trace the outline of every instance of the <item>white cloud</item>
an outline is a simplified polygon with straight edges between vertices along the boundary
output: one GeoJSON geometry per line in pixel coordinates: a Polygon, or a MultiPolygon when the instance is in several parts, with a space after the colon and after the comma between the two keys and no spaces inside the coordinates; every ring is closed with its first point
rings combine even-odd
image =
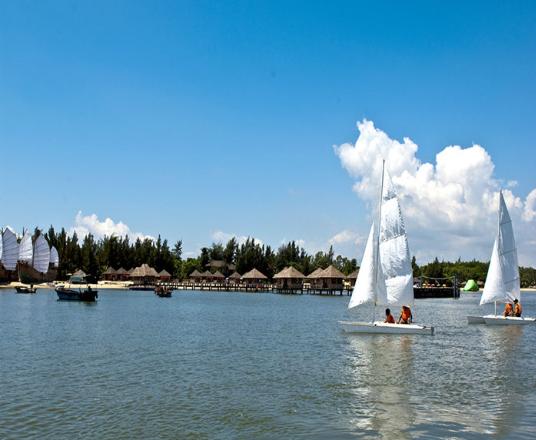
{"type": "Polygon", "coordinates": [[[76,232],[80,238],[84,237],[90,233],[97,238],[102,238],[106,236],[129,236],[129,238],[136,239],[138,238],[143,239],[148,238],[154,241],[154,237],[143,234],[139,232],[132,232],[126,224],[120,221],[116,223],[110,218],[106,218],[102,221],[100,221],[97,215],[93,214],[84,216],[80,210],[76,216],[74,226],[70,229],[70,233],[76,232]]]}
{"type": "MultiPolygon", "coordinates": [[[[383,159],[397,189],[406,221],[411,246],[418,259],[426,261],[436,256],[446,258],[489,258],[495,232],[500,181],[494,177],[494,163],[486,150],[478,144],[464,149],[457,145],[447,146],[436,155],[435,164],[422,162],[417,157],[418,147],[410,138],[404,138],[402,142],[392,139],[384,132],[376,128],[371,120],[358,123],[359,136],[355,144],[345,144],[333,147],[343,167],[357,180],[353,188],[360,198],[373,204],[377,200],[382,163],[383,159]]],[[[536,264],[536,257],[523,241],[536,231],[536,190],[532,191],[524,202],[512,192],[513,182],[509,182],[508,189],[502,190],[512,217],[520,251],[520,261],[525,264],[536,264]]]]}
{"type": "Polygon", "coordinates": [[[336,234],[328,240],[328,244],[333,245],[337,245],[347,243],[352,243],[356,245],[360,245],[362,241],[361,235],[354,231],[348,230],[346,229],[336,234]]]}

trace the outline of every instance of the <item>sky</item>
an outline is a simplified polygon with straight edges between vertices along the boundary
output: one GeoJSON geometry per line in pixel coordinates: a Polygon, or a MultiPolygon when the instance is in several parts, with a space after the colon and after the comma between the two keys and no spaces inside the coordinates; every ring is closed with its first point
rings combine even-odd
{"type": "Polygon", "coordinates": [[[16,229],[54,226],[102,236],[110,233],[182,239],[186,255],[195,255],[201,247],[236,236],[251,236],[275,247],[287,240],[296,240],[311,252],[334,246],[336,252],[360,259],[374,211],[379,165],[383,156],[400,196],[411,250],[422,263],[434,258],[489,259],[496,229],[497,191],[502,187],[514,222],[521,264],[536,266],[536,180],[534,176],[536,111],[536,2],[453,2],[145,1],[22,1],[0,1],[0,143],[2,181],[0,223],[16,229]]]}

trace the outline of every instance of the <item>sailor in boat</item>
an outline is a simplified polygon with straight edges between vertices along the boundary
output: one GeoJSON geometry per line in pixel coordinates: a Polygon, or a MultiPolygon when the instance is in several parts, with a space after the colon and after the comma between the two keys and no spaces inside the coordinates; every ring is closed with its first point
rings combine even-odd
{"type": "Polygon", "coordinates": [[[386,318],[384,322],[385,323],[394,324],[396,323],[394,318],[389,308],[386,308],[385,312],[386,318]]]}
{"type": "Polygon", "coordinates": [[[513,315],[516,317],[521,317],[522,313],[522,308],[520,303],[518,299],[515,299],[514,302],[514,308],[513,315]]]}
{"type": "Polygon", "coordinates": [[[411,309],[407,306],[403,305],[405,306],[402,306],[401,313],[398,320],[398,324],[411,324],[412,322],[412,316],[411,309]]]}
{"type": "Polygon", "coordinates": [[[508,301],[505,305],[505,308],[503,314],[504,317],[509,317],[513,316],[513,305],[509,302],[508,301]]]}

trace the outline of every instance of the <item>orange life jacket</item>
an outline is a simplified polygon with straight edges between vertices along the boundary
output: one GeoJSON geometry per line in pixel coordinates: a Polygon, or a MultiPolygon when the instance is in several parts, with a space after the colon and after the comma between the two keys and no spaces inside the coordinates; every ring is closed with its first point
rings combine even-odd
{"type": "Polygon", "coordinates": [[[510,316],[512,313],[513,309],[512,304],[508,303],[506,303],[504,311],[504,316],[510,316]]]}
{"type": "Polygon", "coordinates": [[[386,318],[385,322],[388,323],[394,324],[395,322],[395,320],[392,314],[389,314],[386,318]]]}
{"type": "Polygon", "coordinates": [[[407,307],[403,307],[401,317],[402,321],[409,322],[409,321],[411,317],[411,310],[407,307]]]}
{"type": "Polygon", "coordinates": [[[516,317],[520,317],[522,313],[522,308],[520,303],[518,302],[515,306],[514,310],[514,314],[516,317]]]}

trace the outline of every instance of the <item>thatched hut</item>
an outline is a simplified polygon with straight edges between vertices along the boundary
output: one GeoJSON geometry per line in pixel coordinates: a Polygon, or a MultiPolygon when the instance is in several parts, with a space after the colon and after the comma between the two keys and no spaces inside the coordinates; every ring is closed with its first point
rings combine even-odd
{"type": "Polygon", "coordinates": [[[102,275],[103,279],[107,281],[113,281],[117,279],[117,274],[116,270],[112,267],[110,265],[102,275]]]}
{"type": "Polygon", "coordinates": [[[303,283],[305,276],[299,271],[290,265],[278,273],[274,275],[273,279],[276,280],[276,287],[279,289],[289,289],[291,290],[302,289],[303,283]]]}
{"type": "Polygon", "coordinates": [[[135,283],[146,284],[150,284],[154,283],[159,276],[155,269],[146,264],[142,264],[141,266],[135,268],[131,273],[131,278],[135,283]]]}
{"type": "Polygon", "coordinates": [[[210,271],[206,270],[201,274],[202,278],[202,280],[206,282],[210,282],[214,279],[213,275],[210,271]]]}
{"type": "Polygon", "coordinates": [[[159,276],[160,281],[165,282],[169,282],[171,279],[171,274],[164,269],[162,271],[158,273],[158,278],[159,276]]]}
{"type": "Polygon", "coordinates": [[[116,279],[120,281],[126,281],[130,279],[130,273],[122,267],[120,267],[116,272],[116,279]]]}
{"type": "Polygon", "coordinates": [[[359,269],[358,269],[354,271],[347,276],[346,275],[345,281],[348,287],[352,288],[354,287],[356,282],[359,269]]]}
{"type": "Polygon", "coordinates": [[[345,275],[332,265],[330,265],[320,273],[316,276],[316,286],[321,289],[342,290],[343,288],[343,283],[345,275]]]}
{"type": "Polygon", "coordinates": [[[188,279],[195,283],[201,281],[203,277],[202,273],[201,273],[196,269],[189,275],[188,279]]]}
{"type": "Polygon", "coordinates": [[[74,284],[82,284],[86,282],[86,279],[87,275],[83,270],[79,269],[70,276],[69,283],[74,284]]]}
{"type": "Polygon", "coordinates": [[[228,278],[228,280],[230,284],[235,284],[233,285],[239,284],[241,279],[241,275],[237,272],[235,270],[228,278]]]}
{"type": "Polygon", "coordinates": [[[268,282],[268,278],[261,272],[255,268],[241,276],[241,280],[246,283],[247,286],[254,287],[265,286],[268,282]]]}
{"type": "Polygon", "coordinates": [[[225,280],[225,277],[219,270],[212,274],[213,278],[214,281],[221,282],[225,280]]]}

